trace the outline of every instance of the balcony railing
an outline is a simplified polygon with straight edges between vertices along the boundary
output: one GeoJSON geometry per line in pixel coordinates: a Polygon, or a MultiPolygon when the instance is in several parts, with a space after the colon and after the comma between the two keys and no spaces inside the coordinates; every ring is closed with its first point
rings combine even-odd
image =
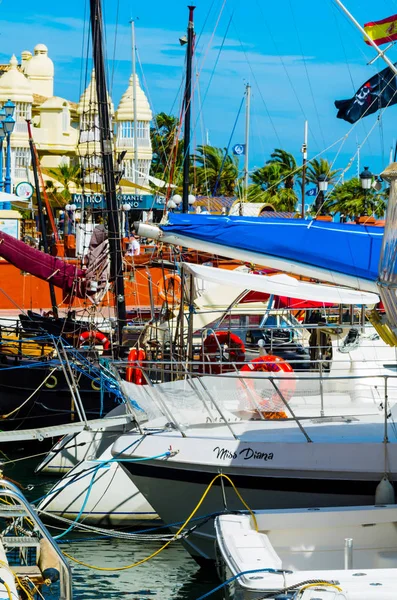
{"type": "MultiPolygon", "coordinates": [[[[118,136],[117,139],[117,147],[133,148],[134,146],[134,138],[132,137],[126,137],[118,136]]],[[[138,149],[141,148],[150,148],[151,144],[150,139],[146,138],[139,138],[138,136],[138,149]]]]}

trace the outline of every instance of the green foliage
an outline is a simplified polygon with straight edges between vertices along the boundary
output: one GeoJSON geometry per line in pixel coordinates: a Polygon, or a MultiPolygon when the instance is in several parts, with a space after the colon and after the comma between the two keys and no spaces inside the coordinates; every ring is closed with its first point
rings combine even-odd
{"type": "Polygon", "coordinates": [[[248,200],[252,202],[272,203],[276,210],[283,211],[294,212],[298,199],[294,187],[296,164],[294,157],[288,153],[277,148],[271,155],[271,160],[267,162],[264,166],[254,171],[252,175],[253,184],[248,191],[248,200]]]}
{"type": "MultiPolygon", "coordinates": [[[[172,165],[175,159],[174,173],[177,178],[183,159],[183,140],[178,140],[179,132],[179,118],[162,112],[155,116],[154,125],[151,129],[151,137],[153,152],[153,156],[150,175],[169,182],[172,171],[172,165]]],[[[175,177],[173,177],[173,183],[175,183],[175,177]]]]}
{"type": "Polygon", "coordinates": [[[235,195],[238,182],[238,158],[227,153],[227,149],[218,148],[207,145],[201,145],[197,147],[197,152],[193,158],[195,163],[193,173],[195,190],[197,194],[209,195],[222,195],[231,197],[235,195]]]}
{"type": "Polygon", "coordinates": [[[361,185],[360,179],[355,177],[340,184],[336,185],[329,195],[324,206],[325,211],[334,214],[338,212],[352,218],[364,215],[370,215],[374,214],[377,218],[383,217],[387,206],[388,190],[377,192],[372,188],[366,192],[361,185]]]}
{"type": "Polygon", "coordinates": [[[330,184],[332,185],[336,182],[337,176],[340,171],[339,169],[333,169],[331,163],[326,159],[321,158],[311,160],[307,167],[306,174],[306,181],[315,185],[317,185],[319,175],[326,175],[330,184]]]}
{"type": "Polygon", "coordinates": [[[70,184],[73,183],[80,187],[81,183],[82,173],[79,165],[62,165],[54,169],[49,169],[48,171],[49,175],[58,181],[64,188],[59,194],[53,182],[49,181],[46,184],[46,190],[66,202],[70,200],[71,196],[69,188],[70,184]]]}

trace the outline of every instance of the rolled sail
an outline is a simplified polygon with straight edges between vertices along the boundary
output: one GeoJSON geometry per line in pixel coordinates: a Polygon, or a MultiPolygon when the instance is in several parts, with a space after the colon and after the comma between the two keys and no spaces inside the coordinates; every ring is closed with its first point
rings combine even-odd
{"type": "Polygon", "coordinates": [[[0,232],[0,256],[16,267],[33,275],[43,280],[50,282],[55,286],[63,289],[65,295],[73,295],[79,298],[85,298],[85,271],[74,265],[40,251],[13,237],[1,231],[0,232]]]}

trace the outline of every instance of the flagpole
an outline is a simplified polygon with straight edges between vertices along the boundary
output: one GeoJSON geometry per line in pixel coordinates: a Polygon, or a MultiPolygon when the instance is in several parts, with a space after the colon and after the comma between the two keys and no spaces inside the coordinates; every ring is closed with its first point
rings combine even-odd
{"type": "Polygon", "coordinates": [[[370,45],[376,50],[379,55],[386,63],[388,65],[395,75],[397,75],[397,68],[392,62],[372,39],[365,30],[358,22],[348,10],[340,0],[334,0],[335,2],[342,10],[351,21],[367,40],[370,45]]]}
{"type": "Polygon", "coordinates": [[[303,155],[302,174],[302,197],[301,216],[303,220],[305,217],[305,201],[306,179],[306,172],[307,156],[308,134],[308,122],[306,119],[304,127],[304,140],[301,151],[303,155]]]}

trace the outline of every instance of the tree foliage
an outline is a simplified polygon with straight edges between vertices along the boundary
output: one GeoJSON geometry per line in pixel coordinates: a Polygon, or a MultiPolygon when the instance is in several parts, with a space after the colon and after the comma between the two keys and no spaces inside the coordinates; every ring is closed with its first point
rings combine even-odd
{"type": "Polygon", "coordinates": [[[229,154],[226,148],[223,149],[207,145],[201,145],[197,147],[196,153],[193,158],[194,162],[193,173],[194,187],[197,194],[207,195],[234,196],[238,182],[238,158],[229,154]]]}
{"type": "Polygon", "coordinates": [[[331,214],[340,213],[352,218],[364,215],[374,215],[379,218],[383,216],[387,207],[388,190],[377,192],[372,188],[366,191],[362,189],[361,183],[359,178],[356,177],[336,185],[329,195],[324,205],[324,209],[331,214]]]}

